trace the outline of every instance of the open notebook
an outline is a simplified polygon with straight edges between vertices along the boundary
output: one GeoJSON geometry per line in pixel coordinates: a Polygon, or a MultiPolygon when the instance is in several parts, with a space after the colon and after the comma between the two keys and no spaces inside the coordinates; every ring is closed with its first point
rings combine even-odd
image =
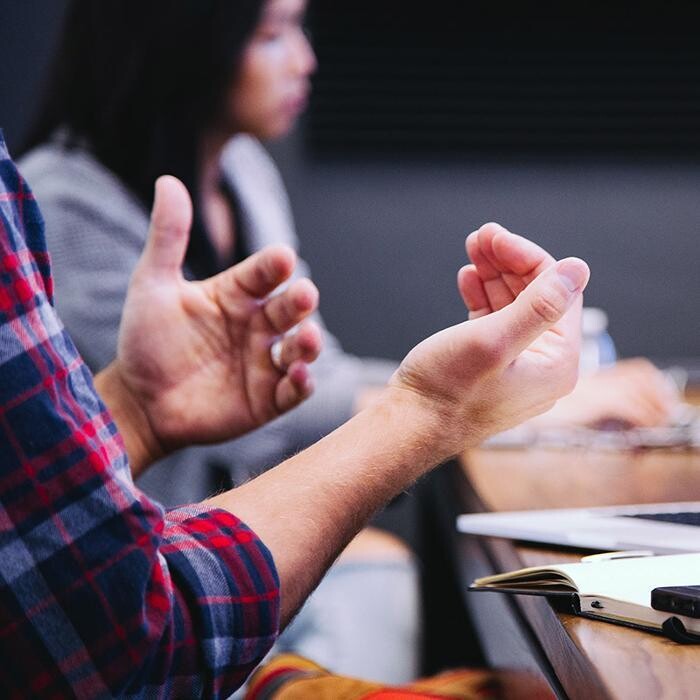
{"type": "Polygon", "coordinates": [[[469,590],[543,595],[568,598],[573,604],[574,611],[584,616],[665,633],[676,641],[689,642],[700,642],[700,619],[653,609],[651,605],[651,593],[654,588],[700,585],[700,554],[686,554],[662,556],[649,556],[617,558],[612,554],[584,558],[580,563],[539,566],[477,579],[469,590]]]}

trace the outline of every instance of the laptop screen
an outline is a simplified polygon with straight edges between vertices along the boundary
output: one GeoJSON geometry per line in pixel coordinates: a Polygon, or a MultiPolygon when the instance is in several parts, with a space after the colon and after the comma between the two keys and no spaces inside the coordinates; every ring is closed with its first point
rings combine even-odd
{"type": "Polygon", "coordinates": [[[696,526],[700,526],[700,511],[695,512],[656,513],[646,513],[626,515],[621,517],[637,518],[678,524],[696,526]]]}

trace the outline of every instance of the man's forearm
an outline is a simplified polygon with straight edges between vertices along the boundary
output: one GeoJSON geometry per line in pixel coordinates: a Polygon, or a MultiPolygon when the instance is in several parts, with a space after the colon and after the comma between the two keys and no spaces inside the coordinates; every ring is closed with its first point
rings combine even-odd
{"type": "Polygon", "coordinates": [[[213,498],[210,503],[233,512],[255,530],[272,552],[281,580],[283,625],[288,622],[311,592],[335,558],[378,509],[411,484],[431,467],[449,457],[449,453],[436,453],[433,446],[437,428],[406,391],[390,389],[380,401],[313,446],[245,485],[213,498]]]}

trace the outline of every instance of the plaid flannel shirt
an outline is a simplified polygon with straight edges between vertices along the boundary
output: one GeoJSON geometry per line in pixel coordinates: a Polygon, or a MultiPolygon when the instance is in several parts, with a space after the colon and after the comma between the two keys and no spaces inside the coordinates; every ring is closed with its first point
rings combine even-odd
{"type": "Polygon", "coordinates": [[[10,160],[0,132],[0,696],[13,698],[46,697],[225,697],[237,687],[268,650],[277,635],[279,618],[279,582],[269,550],[239,519],[224,511],[189,506],[168,513],[134,487],[121,438],[108,412],[95,391],[91,377],[56,314],[52,304],[52,284],[41,216],[33,197],[10,160]]]}

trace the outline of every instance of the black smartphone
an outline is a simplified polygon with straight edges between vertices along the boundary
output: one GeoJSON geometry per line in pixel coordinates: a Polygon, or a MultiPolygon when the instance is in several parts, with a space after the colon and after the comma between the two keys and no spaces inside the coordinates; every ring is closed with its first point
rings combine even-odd
{"type": "Polygon", "coordinates": [[[659,587],[652,590],[651,595],[651,607],[656,610],[682,615],[693,618],[700,618],[700,585],[692,585],[690,586],[683,586],[659,587]]]}

